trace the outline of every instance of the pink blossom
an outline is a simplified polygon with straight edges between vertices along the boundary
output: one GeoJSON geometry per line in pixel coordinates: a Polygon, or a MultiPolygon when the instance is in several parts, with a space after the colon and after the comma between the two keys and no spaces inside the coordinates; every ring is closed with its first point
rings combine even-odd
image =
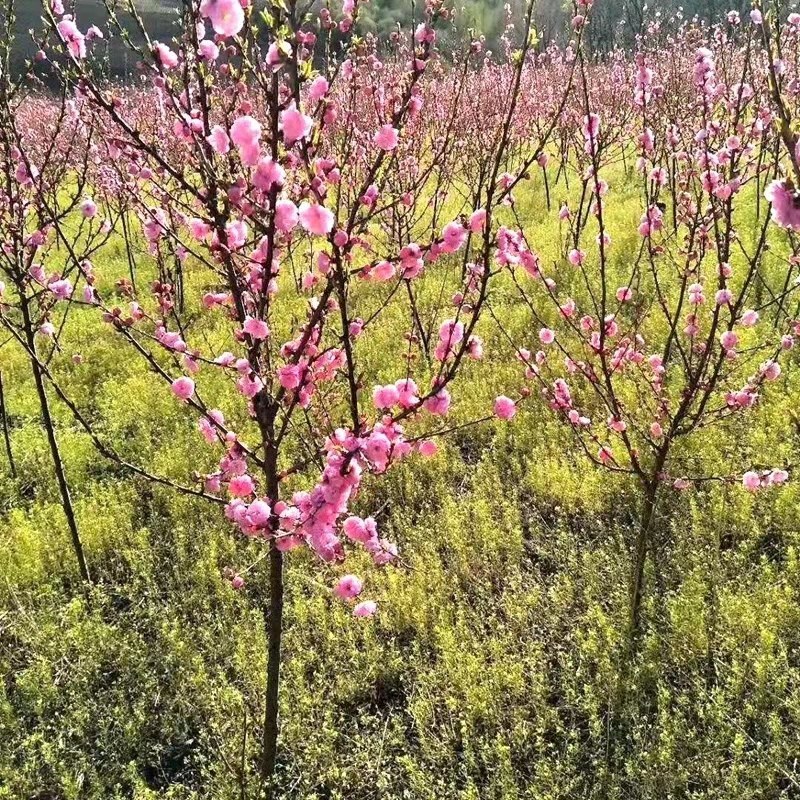
{"type": "Polygon", "coordinates": [[[373,140],[376,146],[383,150],[390,151],[397,147],[399,139],[398,130],[390,124],[384,124],[375,135],[373,140]]]}
{"type": "Polygon", "coordinates": [[[391,279],[395,274],[395,266],[389,261],[381,261],[372,268],[369,273],[370,278],[377,281],[386,281],[391,279]]]}
{"type": "Polygon", "coordinates": [[[68,279],[61,279],[53,281],[48,284],[48,288],[58,299],[65,300],[71,296],[73,291],[73,285],[68,279]]]}
{"type": "Polygon", "coordinates": [[[539,338],[542,344],[549,345],[553,343],[555,339],[555,333],[553,330],[546,328],[542,328],[539,332],[539,338]]]}
{"type": "Polygon", "coordinates": [[[616,297],[619,302],[626,302],[630,301],[633,297],[633,291],[629,286],[624,286],[617,289],[616,293],[616,297]]]}
{"type": "Polygon", "coordinates": [[[200,7],[200,13],[210,19],[214,31],[221,36],[236,36],[242,28],[245,20],[243,8],[239,0],[202,0],[200,7]]]}
{"type": "Polygon", "coordinates": [[[487,214],[486,209],[478,209],[471,214],[469,221],[469,228],[471,232],[476,234],[482,232],[486,224],[487,214]]]}
{"type": "Polygon", "coordinates": [[[793,230],[800,230],[800,196],[797,191],[788,187],[785,181],[777,180],[770,183],[765,192],[765,197],[772,205],[772,219],[780,226],[793,230]]]}
{"type": "Polygon", "coordinates": [[[418,450],[420,454],[426,457],[431,457],[436,455],[439,449],[437,445],[434,441],[430,440],[423,440],[419,445],[418,450]]]}
{"type": "Polygon", "coordinates": [[[250,115],[243,115],[235,120],[230,129],[230,139],[237,148],[244,164],[248,166],[256,166],[260,155],[260,147],[259,142],[262,131],[260,123],[250,115]]]}
{"type": "Polygon", "coordinates": [[[193,237],[199,241],[203,240],[211,233],[211,228],[208,224],[197,218],[193,218],[188,221],[188,227],[193,237]]]}
{"type": "Polygon", "coordinates": [[[185,375],[172,382],[171,387],[174,394],[182,401],[186,401],[194,394],[195,388],[195,384],[193,380],[185,375]]]}
{"type": "Polygon", "coordinates": [[[298,111],[294,102],[280,115],[280,121],[286,146],[291,146],[294,142],[306,138],[311,130],[313,122],[312,118],[298,111]]]}
{"type": "Polygon", "coordinates": [[[305,230],[314,235],[328,235],[333,229],[335,220],[333,213],[320,204],[311,204],[307,202],[303,202],[300,207],[299,215],[300,223],[305,230]]]}
{"type": "Polygon", "coordinates": [[[418,276],[423,271],[424,263],[421,254],[421,250],[417,244],[412,244],[402,248],[400,252],[401,268],[403,277],[410,280],[418,276]]]}
{"type": "Polygon", "coordinates": [[[586,255],[584,251],[576,249],[571,249],[568,254],[568,262],[574,266],[578,266],[584,263],[586,255]]]}
{"type": "Polygon", "coordinates": [[[217,430],[214,424],[224,425],[224,417],[221,411],[215,409],[208,412],[208,417],[201,417],[198,421],[198,428],[204,439],[210,444],[214,444],[218,438],[217,430]]]}
{"type": "Polygon", "coordinates": [[[600,125],[600,118],[598,114],[594,113],[590,113],[587,117],[584,118],[584,133],[587,138],[594,139],[599,135],[600,125]]]}
{"type": "Polygon", "coordinates": [[[374,527],[374,522],[371,526],[368,520],[364,520],[358,517],[352,516],[344,520],[342,527],[346,536],[355,542],[365,543],[377,537],[377,532],[370,529],[374,527]]]}
{"type": "Polygon", "coordinates": [[[199,42],[198,50],[200,57],[209,62],[214,62],[219,56],[220,51],[218,46],[212,41],[207,39],[199,42]]]}
{"type": "Polygon", "coordinates": [[[278,377],[282,387],[287,390],[291,391],[296,389],[301,385],[303,378],[303,367],[296,364],[288,364],[281,366],[278,370],[278,377]]]}
{"type": "Polygon", "coordinates": [[[152,216],[144,220],[142,226],[145,237],[151,242],[157,242],[163,235],[168,224],[168,219],[163,210],[159,208],[152,212],[152,216]]]}
{"type": "Polygon", "coordinates": [[[504,420],[511,420],[515,415],[517,410],[516,405],[513,400],[505,396],[498,396],[495,401],[494,406],[494,413],[497,418],[504,420]]]}
{"type": "Polygon", "coordinates": [[[65,42],[70,53],[75,59],[82,59],[86,57],[86,51],[85,36],[80,32],[71,16],[65,16],[56,25],[57,30],[63,41],[65,42]]]}
{"type": "Polygon", "coordinates": [[[770,360],[765,362],[760,365],[759,370],[760,374],[764,376],[765,380],[769,381],[773,381],[777,380],[781,373],[781,366],[775,361],[770,360]]]}
{"type": "Polygon", "coordinates": [[[275,71],[284,63],[286,59],[291,53],[291,46],[286,42],[280,43],[276,41],[271,43],[267,51],[266,64],[275,71]]]}
{"type": "Polygon", "coordinates": [[[663,436],[663,429],[661,425],[657,422],[653,422],[650,426],[649,430],[651,435],[655,440],[663,436]]]}
{"type": "Polygon", "coordinates": [[[329,86],[328,82],[324,77],[320,75],[313,80],[309,88],[309,99],[313,102],[318,102],[323,99],[329,90],[329,86]]]}
{"type": "Polygon", "coordinates": [[[404,408],[410,408],[415,406],[419,403],[418,388],[415,382],[409,378],[404,378],[395,382],[395,386],[399,394],[399,404],[404,408]]]}
{"type": "Polygon", "coordinates": [[[257,376],[253,376],[249,374],[243,374],[237,381],[237,388],[242,395],[250,399],[254,398],[263,387],[263,381],[257,376]]]}
{"type": "Polygon", "coordinates": [[[290,200],[283,198],[277,201],[275,209],[275,225],[278,231],[287,233],[293,230],[297,225],[299,218],[298,210],[295,204],[290,200]]]}
{"type": "Polygon", "coordinates": [[[415,31],[415,39],[419,44],[432,43],[435,41],[435,30],[424,22],[418,25],[415,31]]]}
{"type": "Polygon", "coordinates": [[[255,186],[263,191],[268,191],[275,185],[282,186],[285,180],[286,174],[282,166],[270,158],[262,158],[258,163],[253,178],[253,182],[255,186]]]}
{"type": "Polygon", "coordinates": [[[244,332],[256,340],[267,339],[271,333],[268,325],[264,320],[250,317],[245,320],[243,327],[244,332]]]}
{"type": "Polygon", "coordinates": [[[470,359],[475,360],[482,360],[484,352],[482,339],[477,336],[470,336],[467,345],[467,354],[470,359]]]}
{"type": "MultiPolygon", "coordinates": [[[[789,480],[789,474],[786,470],[780,469],[776,469],[771,471],[767,477],[768,482],[773,485],[780,485],[789,480]]],[[[800,23],[800,17],[797,22],[800,23]]]]}
{"type": "Polygon", "coordinates": [[[257,499],[249,505],[245,514],[245,518],[248,524],[255,528],[265,528],[269,525],[272,511],[270,505],[264,500],[257,499]]]}
{"type": "Polygon", "coordinates": [[[430,413],[437,416],[445,416],[449,410],[451,402],[451,397],[449,393],[446,389],[441,389],[440,391],[425,400],[423,407],[430,413]]]}
{"type": "Polygon", "coordinates": [[[740,320],[741,325],[744,327],[752,327],[757,324],[759,318],[759,314],[755,310],[749,309],[744,311],[740,320]]]}
{"type": "Polygon", "coordinates": [[[705,303],[704,289],[702,285],[703,284],[695,283],[688,286],[689,302],[694,305],[701,305],[705,303]]]}
{"type": "Polygon", "coordinates": [[[464,334],[464,323],[453,318],[442,323],[439,330],[439,341],[435,350],[435,357],[442,362],[452,355],[455,355],[457,345],[463,340],[464,334]]]}
{"type": "Polygon", "coordinates": [[[155,54],[159,62],[164,69],[168,70],[177,66],[179,62],[178,55],[167,46],[161,43],[157,42],[154,45],[155,54]]]}
{"type": "Polygon", "coordinates": [[[750,491],[754,491],[760,488],[761,482],[759,474],[754,471],[747,471],[742,478],[742,483],[745,488],[750,491]]]}
{"type": "Polygon", "coordinates": [[[400,403],[400,393],[395,385],[390,384],[386,386],[376,386],[373,391],[373,403],[377,409],[388,409],[400,403]]]}
{"type": "Polygon", "coordinates": [[[346,600],[351,600],[358,596],[362,591],[363,587],[363,583],[357,576],[348,574],[340,578],[337,582],[334,588],[334,594],[341,599],[346,600]]]}
{"type": "Polygon", "coordinates": [[[374,616],[377,610],[377,604],[373,601],[362,601],[355,606],[353,610],[353,615],[358,618],[368,618],[374,616]]]}
{"type": "Polygon", "coordinates": [[[247,240],[248,230],[246,223],[241,220],[230,222],[226,224],[226,231],[227,245],[230,250],[237,250],[243,247],[247,240]]]}
{"type": "Polygon", "coordinates": [[[254,484],[251,477],[245,473],[241,475],[237,475],[231,478],[228,485],[228,490],[231,495],[235,497],[245,497],[251,495],[254,490],[254,484]]]}
{"type": "Polygon", "coordinates": [[[205,138],[215,152],[223,155],[228,153],[230,149],[230,139],[227,133],[223,127],[219,125],[215,125],[211,130],[210,135],[205,138]]]}
{"type": "Polygon", "coordinates": [[[453,253],[459,250],[465,244],[467,237],[467,231],[459,222],[453,221],[444,226],[442,234],[443,241],[442,246],[442,251],[448,253],[453,253]]]}

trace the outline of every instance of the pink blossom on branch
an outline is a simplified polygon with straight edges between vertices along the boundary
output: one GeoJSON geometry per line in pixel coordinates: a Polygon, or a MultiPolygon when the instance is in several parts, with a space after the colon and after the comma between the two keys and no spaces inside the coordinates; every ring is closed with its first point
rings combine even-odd
{"type": "Polygon", "coordinates": [[[202,0],[200,7],[200,13],[209,19],[215,32],[222,36],[228,37],[237,35],[243,27],[245,18],[243,7],[239,0],[202,0]]]}
{"type": "Polygon", "coordinates": [[[381,150],[389,151],[393,150],[397,147],[399,139],[398,134],[398,130],[388,123],[381,127],[374,137],[374,142],[381,150]]]}
{"type": "Polygon", "coordinates": [[[210,136],[206,137],[208,142],[214,151],[219,154],[224,155],[228,153],[230,149],[230,139],[227,133],[223,127],[219,125],[215,125],[211,130],[210,136]]]}
{"type": "Polygon", "coordinates": [[[292,103],[280,116],[280,122],[285,143],[289,146],[293,145],[297,141],[305,139],[311,131],[313,123],[313,119],[297,110],[295,103],[292,103]]]}
{"type": "Polygon", "coordinates": [[[517,410],[515,402],[506,396],[500,396],[495,400],[494,407],[494,412],[495,416],[502,420],[509,420],[515,416],[517,410]]]}
{"type": "Polygon", "coordinates": [[[305,202],[301,204],[299,211],[299,219],[300,223],[305,230],[311,234],[319,236],[323,236],[329,234],[333,229],[335,220],[333,213],[319,204],[312,204],[305,202]]]}
{"type": "Polygon", "coordinates": [[[800,230],[800,194],[790,185],[786,181],[776,180],[769,184],[765,192],[765,197],[772,205],[772,218],[778,225],[791,230],[800,230]]]}
{"type": "Polygon", "coordinates": [[[188,377],[181,377],[172,382],[172,391],[181,401],[186,401],[194,394],[195,386],[194,381],[188,377]]]}

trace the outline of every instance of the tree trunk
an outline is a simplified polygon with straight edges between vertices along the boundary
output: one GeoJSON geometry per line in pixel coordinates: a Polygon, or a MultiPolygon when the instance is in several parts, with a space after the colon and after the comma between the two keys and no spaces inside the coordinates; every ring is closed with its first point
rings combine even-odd
{"type": "Polygon", "coordinates": [[[630,581],[630,601],[627,640],[628,655],[632,655],[640,627],[641,608],[644,586],[644,573],[650,536],[650,530],[655,509],[657,493],[657,484],[646,489],[639,528],[637,532],[630,581]]]}
{"type": "Polygon", "coordinates": [[[273,546],[269,560],[269,604],[265,610],[268,654],[266,696],[263,736],[262,775],[268,797],[271,797],[274,787],[272,783],[275,770],[277,754],[277,743],[279,728],[279,697],[282,635],[283,629],[283,595],[284,591],[283,560],[283,553],[273,546]]]}
{"type": "Polygon", "coordinates": [[[644,576],[652,523],[657,500],[658,482],[646,484],[640,521],[637,531],[631,565],[629,585],[629,609],[627,629],[621,653],[621,659],[616,696],[614,717],[617,717],[621,712],[627,692],[627,686],[631,666],[636,654],[636,647],[641,625],[641,607],[644,594],[644,576]]]}
{"type": "MultiPolygon", "coordinates": [[[[283,553],[275,547],[273,542],[269,558],[269,598],[263,609],[267,642],[267,668],[262,749],[261,775],[266,798],[274,797],[274,776],[277,758],[277,743],[279,731],[279,699],[283,625],[284,588],[283,553]]],[[[256,415],[264,444],[265,454],[264,472],[267,496],[273,509],[279,498],[278,453],[274,441],[274,428],[275,410],[264,393],[257,395],[255,402],[256,415]]]]}
{"type": "Polygon", "coordinates": [[[621,744],[622,732],[621,722],[627,697],[629,679],[635,656],[641,621],[641,607],[644,594],[644,578],[647,554],[651,537],[651,528],[657,499],[658,485],[657,481],[645,484],[641,516],[636,536],[630,570],[628,622],[624,640],[619,649],[620,661],[616,689],[612,696],[609,709],[607,759],[611,765],[616,764],[621,744]]]}
{"type": "Polygon", "coordinates": [[[16,478],[17,474],[10,437],[8,421],[8,416],[6,408],[3,381],[2,374],[0,371],[0,416],[2,419],[2,423],[4,440],[11,476],[16,478]]]}
{"type": "Polygon", "coordinates": [[[21,304],[25,327],[25,335],[30,354],[30,362],[40,406],[41,414],[47,438],[58,485],[62,506],[67,522],[81,577],[85,585],[90,585],[91,579],[80,536],[73,505],[64,467],[55,433],[54,425],[51,414],[42,371],[36,355],[36,344],[27,304],[24,299],[21,304]]]}

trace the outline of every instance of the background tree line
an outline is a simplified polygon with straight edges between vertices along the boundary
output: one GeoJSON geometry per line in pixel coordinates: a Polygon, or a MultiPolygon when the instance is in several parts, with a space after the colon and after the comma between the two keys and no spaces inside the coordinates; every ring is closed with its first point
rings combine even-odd
{"type": "MultiPolygon", "coordinates": [[[[750,5],[739,1],[732,3],[721,0],[689,0],[683,3],[675,0],[604,0],[592,11],[592,22],[587,34],[593,52],[602,54],[616,47],[632,47],[638,35],[645,34],[645,25],[659,19],[667,30],[686,19],[719,20],[730,10],[745,11],[750,5]]],[[[469,31],[485,37],[487,46],[499,55],[503,51],[502,37],[509,20],[519,27],[524,7],[524,0],[467,0],[457,5],[458,12],[453,23],[458,39],[469,31]]],[[[398,29],[411,27],[425,9],[423,0],[370,0],[361,11],[359,24],[363,33],[372,33],[385,37],[398,29]]],[[[535,26],[539,48],[554,40],[565,45],[570,35],[571,4],[560,0],[539,0],[535,12],[535,26]]],[[[135,0],[135,4],[153,40],[169,41],[175,33],[178,19],[173,0],[135,0]]],[[[23,0],[16,11],[17,46],[16,69],[20,69],[36,49],[29,31],[41,29],[41,0],[23,0]]],[[[102,52],[108,71],[118,77],[132,77],[136,67],[128,50],[114,37],[93,46],[102,52]]],[[[107,18],[102,0],[75,0],[73,5],[77,19],[84,29],[93,24],[102,25],[107,18]]],[[[124,10],[125,3],[118,1],[120,21],[135,34],[134,25],[124,10]]]]}

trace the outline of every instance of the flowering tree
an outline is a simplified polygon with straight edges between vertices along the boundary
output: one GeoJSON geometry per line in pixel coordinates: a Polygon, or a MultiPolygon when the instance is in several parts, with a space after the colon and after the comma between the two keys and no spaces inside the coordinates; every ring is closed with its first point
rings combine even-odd
{"type": "MultiPolygon", "coordinates": [[[[91,272],[91,257],[108,241],[110,225],[91,225],[90,220],[96,213],[96,205],[84,197],[92,132],[78,118],[76,104],[62,95],[59,101],[42,101],[30,96],[30,89],[36,85],[30,76],[13,77],[9,69],[14,40],[10,34],[0,48],[0,178],[0,323],[10,335],[5,344],[16,341],[26,348],[62,506],[85,590],[90,582],[90,574],[78,527],[68,481],[60,450],[45,381],[47,366],[57,350],[73,299],[75,279],[80,270],[91,272]],[[72,257],[66,258],[59,252],[54,226],[76,212],[81,221],[67,232],[72,257]],[[30,135],[32,120],[46,120],[50,134],[42,139],[30,135]]],[[[14,27],[13,5],[0,12],[0,22],[9,33],[14,27]]],[[[4,438],[12,473],[14,464],[3,402],[4,438]]]]}
{"type": "Polygon", "coordinates": [[[761,39],[766,55],[766,73],[770,96],[775,108],[775,124],[789,160],[789,174],[782,175],[770,183],[765,195],[772,205],[773,220],[788,231],[797,231],[800,224],[800,208],[797,201],[797,188],[800,184],[800,155],[798,134],[792,129],[797,116],[796,103],[796,79],[790,79],[787,68],[787,59],[796,59],[800,50],[800,13],[790,13],[783,28],[772,15],[766,21],[759,8],[755,7],[751,13],[752,22],[761,33],[761,39]]]}
{"type": "MultiPolygon", "coordinates": [[[[507,266],[513,290],[528,310],[534,333],[523,341],[506,331],[524,370],[525,382],[517,398],[499,397],[494,411],[509,420],[520,402],[535,391],[569,428],[582,452],[599,467],[635,479],[641,499],[639,520],[631,555],[629,617],[618,702],[624,697],[627,669],[639,630],[647,556],[656,557],[663,544],[655,515],[664,491],[683,491],[707,481],[739,482],[750,492],[777,486],[788,480],[787,465],[740,462],[724,473],[708,472],[691,443],[770,400],[767,386],[781,375],[781,358],[796,345],[798,326],[796,251],[768,245],[775,232],[768,205],[755,200],[773,163],[777,139],[772,127],[775,116],[766,81],[765,52],[759,47],[759,15],[741,32],[737,15],[711,33],[716,39],[714,52],[697,41],[693,50],[671,44],[667,55],[641,48],[630,75],[615,87],[618,95],[624,90],[631,100],[626,127],[617,120],[607,134],[599,100],[605,89],[593,82],[580,41],[589,9],[575,7],[577,94],[582,107],[581,144],[570,156],[581,189],[577,205],[563,204],[558,216],[566,232],[561,260],[548,266],[539,258],[520,218],[501,232],[497,258],[507,266]],[[610,255],[614,245],[607,221],[613,190],[603,175],[620,162],[625,140],[635,142],[635,168],[643,204],[634,259],[621,262],[610,255]],[[694,91],[688,102],[672,103],[691,71],[694,91]],[[657,75],[652,65],[674,62],[673,74],[657,75]]],[[[772,183],[767,191],[775,220],[786,227],[793,202],[784,185],[772,183]]]]}
{"type": "MultiPolygon", "coordinates": [[[[532,165],[555,126],[558,108],[542,115],[531,154],[523,152],[515,115],[531,43],[529,6],[524,34],[491,119],[478,121],[490,145],[474,155],[474,172],[462,171],[463,101],[472,79],[469,61],[482,58],[480,43],[451,68],[435,59],[436,25],[451,15],[437,0],[428,3],[424,19],[411,34],[397,32],[389,58],[381,59],[376,41],[352,36],[359,6],[346,1],[340,18],[324,7],[315,22],[297,2],[267,4],[262,10],[238,0],[184,1],[180,36],[168,44],[150,40],[132,2],[126,7],[144,44],[137,45],[112,4],[107,4],[108,29],[83,31],[57,0],[44,8],[49,30],[41,39],[38,60],[73,96],[83,129],[102,131],[89,153],[91,196],[83,204],[89,239],[105,228],[94,220],[98,207],[114,217],[115,235],[124,237],[131,271],[108,292],[71,235],[70,222],[39,180],[31,182],[43,212],[36,231],[52,229],[76,278],[82,297],[195,417],[201,437],[218,455],[195,487],[176,483],[122,459],[67,394],[52,370],[31,350],[34,361],[103,454],[139,474],[224,505],[226,517],[240,534],[264,544],[269,562],[268,595],[263,604],[268,660],[261,775],[270,786],[276,768],[285,553],[306,545],[326,563],[342,561],[349,543],[362,546],[379,566],[396,560],[397,547],[381,535],[373,518],[354,515],[352,505],[362,482],[416,452],[431,457],[451,404],[450,389],[461,367],[483,355],[477,328],[494,271],[494,212],[514,180],[504,171],[511,158],[532,165]],[[94,76],[91,60],[92,41],[116,32],[139,56],[143,88],[120,90],[94,76]],[[380,321],[398,312],[407,314],[407,328],[394,331],[387,344],[399,372],[388,382],[369,372],[369,340],[388,341],[380,321]],[[142,292],[141,241],[157,271],[148,296],[142,292]]],[[[374,600],[361,600],[363,579],[344,574],[333,588],[358,617],[370,617],[378,609],[374,600]]],[[[48,302],[60,300],[57,281],[67,281],[66,270],[49,288],[48,302]]],[[[242,588],[245,580],[237,572],[232,586],[242,588]]]]}

